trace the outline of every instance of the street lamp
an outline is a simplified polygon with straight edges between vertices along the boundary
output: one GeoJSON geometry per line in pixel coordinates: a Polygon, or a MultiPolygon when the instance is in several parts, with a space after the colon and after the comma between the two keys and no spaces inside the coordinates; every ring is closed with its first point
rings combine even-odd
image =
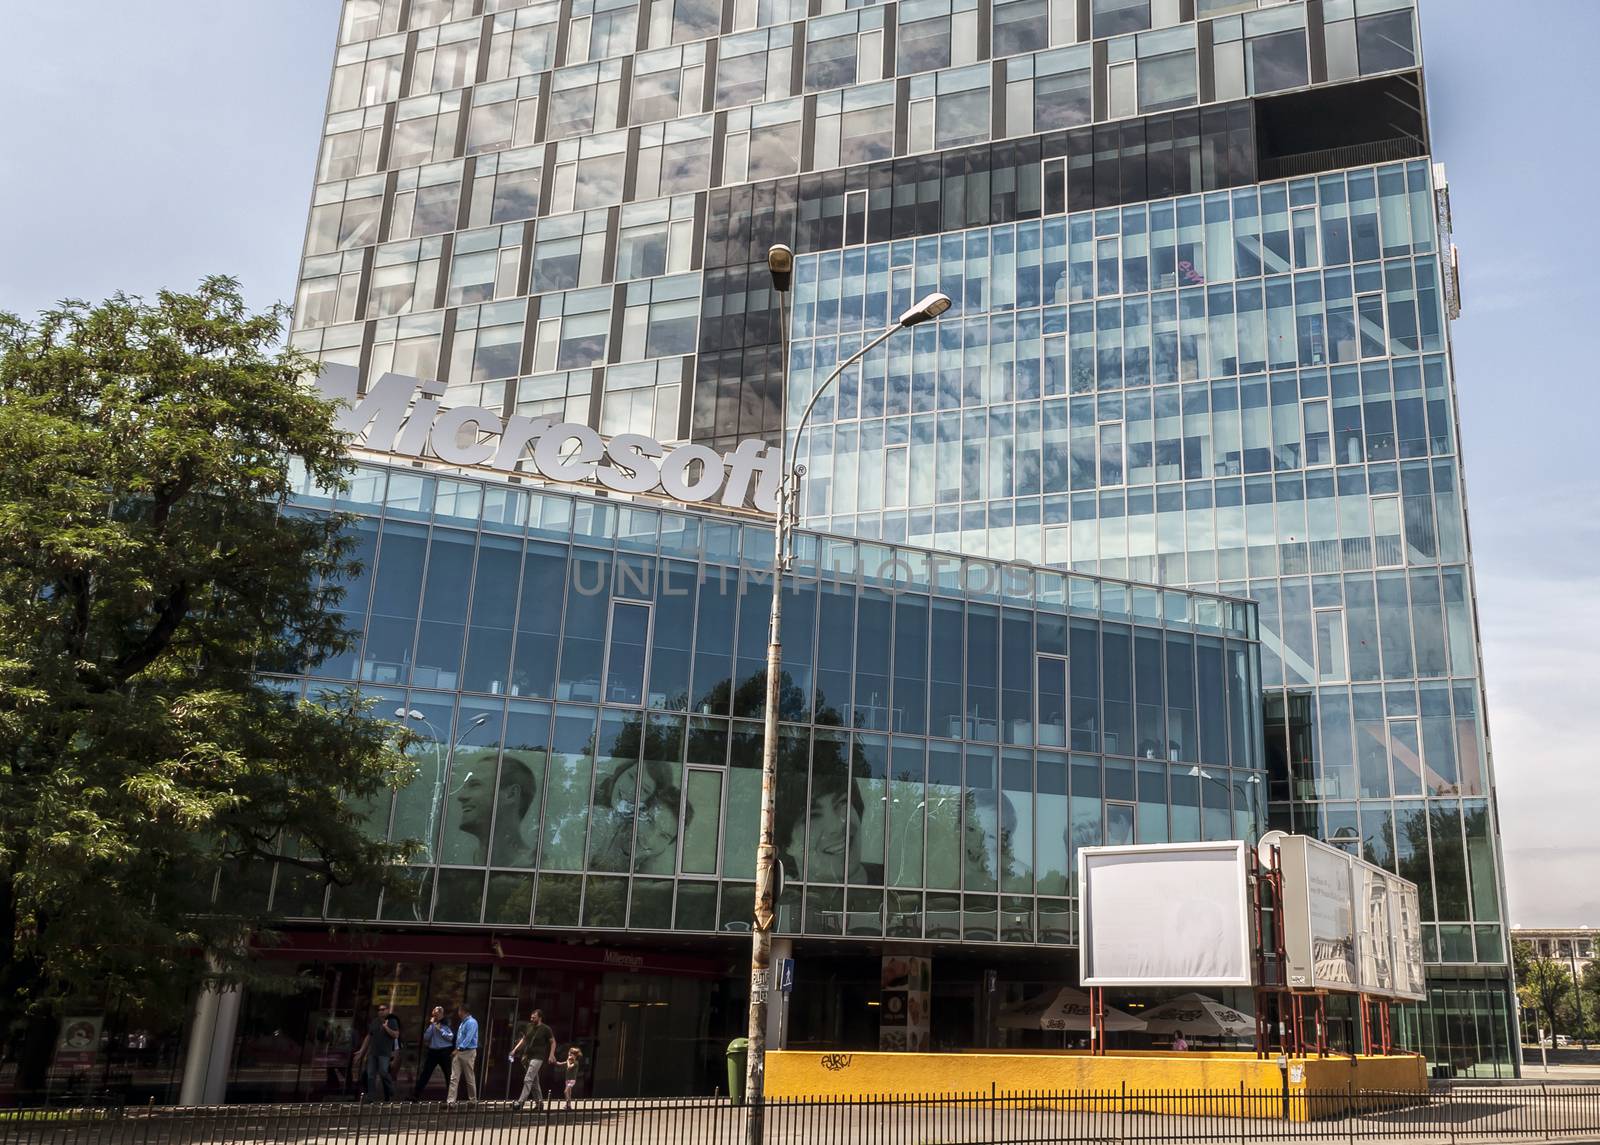
{"type": "MultiPolygon", "coordinates": [[[[771,950],[775,911],[775,867],[774,816],[781,649],[782,579],[790,564],[790,529],[797,520],[802,467],[791,463],[787,435],[780,423],[778,504],[774,522],[774,560],[767,654],[761,796],[748,1025],[748,1055],[746,1079],[748,1145],[762,1145],[764,1130],[764,1078],[768,1000],[771,987],[771,950]]],[[[843,362],[817,387],[798,421],[794,439],[797,456],[806,425],[819,398],[845,372],[893,334],[935,318],[950,309],[951,299],[942,293],[932,293],[919,300],[893,324],[843,362]]],[[[788,342],[787,297],[792,285],[794,254],[788,246],[777,243],[768,250],[768,268],[779,303],[780,345],[781,349],[780,408],[787,415],[788,342]]]]}

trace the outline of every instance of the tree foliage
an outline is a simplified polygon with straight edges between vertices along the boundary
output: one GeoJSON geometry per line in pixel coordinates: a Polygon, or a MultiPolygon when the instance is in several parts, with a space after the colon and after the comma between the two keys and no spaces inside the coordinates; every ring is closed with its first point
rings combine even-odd
{"type": "Polygon", "coordinates": [[[1539,956],[1530,942],[1520,939],[1513,939],[1513,960],[1519,1000],[1523,1009],[1535,1015],[1537,1025],[1548,1037],[1557,1034],[1577,1034],[1575,983],[1568,964],[1563,960],[1539,956]]]}
{"type": "Polygon", "coordinates": [[[353,695],[296,703],[262,681],[261,666],[316,662],[348,643],[335,607],[351,560],[339,519],[284,511],[296,474],[332,487],[348,465],[331,407],[301,382],[309,363],[276,348],[283,312],[249,313],[233,280],[213,277],[191,294],[162,292],[154,302],[120,295],[94,307],[71,301],[28,322],[0,314],[0,787],[0,1018],[47,1011],[64,997],[86,995],[156,1003],[182,994],[208,966],[234,977],[247,973],[246,939],[265,919],[217,884],[242,865],[290,861],[335,884],[389,879],[397,849],[363,835],[355,806],[404,780],[406,763],[393,729],[366,717],[353,695]]]}

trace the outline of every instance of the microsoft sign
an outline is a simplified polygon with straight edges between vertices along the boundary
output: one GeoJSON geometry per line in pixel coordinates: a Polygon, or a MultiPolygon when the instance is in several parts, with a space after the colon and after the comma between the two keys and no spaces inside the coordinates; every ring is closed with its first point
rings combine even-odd
{"type": "Polygon", "coordinates": [[[325,364],[316,384],[325,397],[344,405],[336,425],[352,437],[352,446],[411,459],[434,459],[442,463],[535,476],[562,483],[594,484],[621,493],[644,494],[660,491],[677,501],[694,504],[714,502],[729,508],[753,508],[770,514],[777,511],[779,457],[760,440],[746,440],[725,455],[698,443],[670,449],[643,434],[623,433],[604,441],[590,426],[543,417],[503,416],[480,406],[440,407],[444,383],[385,372],[362,397],[357,395],[359,371],[347,365],[325,364]]]}

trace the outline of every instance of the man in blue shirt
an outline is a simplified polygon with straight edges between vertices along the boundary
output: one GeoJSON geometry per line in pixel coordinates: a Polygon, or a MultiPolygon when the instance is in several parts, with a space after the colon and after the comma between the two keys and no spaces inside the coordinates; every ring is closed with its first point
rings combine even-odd
{"type": "Polygon", "coordinates": [[[468,1102],[475,1105],[477,1098],[476,1059],[479,1042],[479,1028],[476,1019],[472,1017],[468,1005],[464,1002],[457,1006],[457,1024],[455,1034],[455,1044],[446,1099],[447,1105],[455,1105],[459,1085],[464,1078],[468,1102]]]}
{"type": "Polygon", "coordinates": [[[421,1100],[424,1091],[437,1067],[448,1083],[451,1070],[451,1052],[454,1046],[455,1033],[447,1020],[444,1006],[435,1006],[430,1015],[430,1021],[424,1036],[425,1059],[416,1079],[412,1101],[421,1100]]]}

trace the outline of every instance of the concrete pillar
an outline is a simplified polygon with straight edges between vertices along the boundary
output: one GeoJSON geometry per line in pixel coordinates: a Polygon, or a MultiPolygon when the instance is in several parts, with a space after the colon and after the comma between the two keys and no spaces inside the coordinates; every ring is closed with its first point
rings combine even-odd
{"type": "Polygon", "coordinates": [[[789,997],[777,990],[782,960],[794,957],[792,938],[774,936],[772,941],[771,964],[773,971],[772,983],[774,992],[772,996],[775,1004],[768,1007],[767,1043],[769,1049],[785,1049],[788,1032],[788,1021],[789,997]]]}
{"type": "Polygon", "coordinates": [[[221,1104],[225,1099],[227,1081],[237,1029],[241,1000],[240,990],[235,985],[218,989],[208,983],[201,991],[196,1001],[189,1029],[184,1070],[178,1103],[188,1106],[221,1104]]]}

